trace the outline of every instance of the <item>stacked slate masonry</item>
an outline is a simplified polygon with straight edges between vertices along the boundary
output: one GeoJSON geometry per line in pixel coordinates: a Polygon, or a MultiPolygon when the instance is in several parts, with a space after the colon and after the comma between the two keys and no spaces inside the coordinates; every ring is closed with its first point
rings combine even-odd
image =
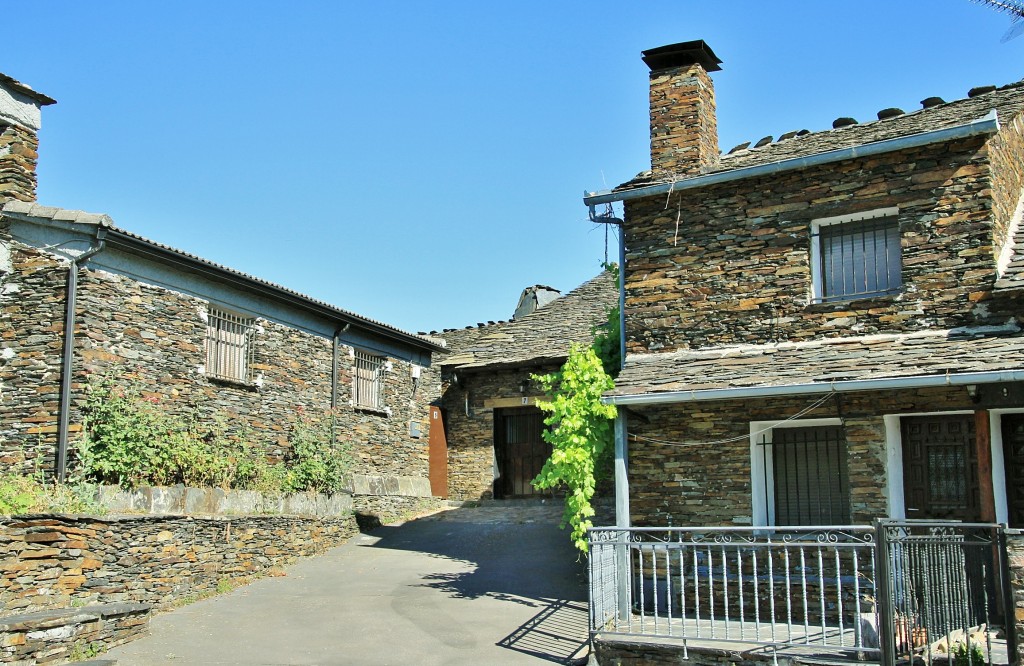
{"type": "Polygon", "coordinates": [[[542,415],[535,403],[545,395],[533,376],[557,371],[566,360],[572,343],[588,345],[593,342],[594,332],[607,322],[609,312],[618,303],[614,273],[606,271],[566,294],[548,301],[553,290],[538,285],[524,290],[521,305],[536,290],[541,289],[546,296],[535,304],[535,309],[519,308],[513,320],[442,331],[448,352],[438,356],[442,374],[442,405],[448,445],[448,485],[450,497],[461,500],[520,497],[537,493],[529,484],[550,454],[550,446],[541,440],[542,415]]]}
{"type": "MultiPolygon", "coordinates": [[[[583,200],[590,206],[623,203],[626,363],[606,401],[617,406],[617,526],[702,528],[726,542],[774,530],[727,531],[715,528],[794,528],[827,531],[884,518],[1024,525],[1024,215],[1024,82],[975,89],[959,100],[924,99],[919,110],[884,109],[869,123],[839,118],[830,130],[789,132],[719,153],[712,77],[721,62],[706,44],[697,40],[643,52],[650,71],[651,169],[610,191],[590,194],[583,200]]],[[[618,642],[619,626],[594,626],[600,663],[678,662],[686,651],[677,644],[662,646],[656,659],[647,645],[618,642]]],[[[634,614],[645,582],[630,592],[620,571],[617,592],[634,614]]],[[[1019,537],[1011,535],[1008,560],[1019,601],[1019,537]]],[[[689,662],[716,663],[725,654],[703,649],[689,652],[689,662]]],[[[743,596],[725,600],[723,608],[742,609],[743,596]]]]}
{"type": "MultiPolygon", "coordinates": [[[[145,399],[167,412],[225,419],[230,429],[265,447],[269,459],[287,458],[289,437],[300,417],[324,417],[334,406],[337,438],[351,445],[357,510],[394,514],[430,499],[427,441],[430,405],[439,396],[440,378],[430,356],[443,348],[437,343],[132,234],[106,216],[34,204],[34,166],[14,150],[0,160],[0,175],[20,169],[31,171],[9,181],[27,184],[23,190],[2,193],[7,202],[0,211],[0,461],[3,469],[54,471],[61,432],[61,396],[64,373],[65,320],[71,272],[76,272],[73,340],[69,378],[70,397],[65,436],[72,459],[82,428],[82,408],[89,383],[113,375],[119,385],[136,387],[145,399]]],[[[19,92],[9,83],[0,91],[10,99],[19,92]]],[[[33,133],[36,127],[18,126],[21,132],[33,133]]]]}
{"type": "MultiPolygon", "coordinates": [[[[1024,409],[1015,372],[1024,368],[1021,291],[1013,259],[1021,253],[1019,233],[1024,189],[1024,84],[975,90],[969,98],[947,103],[930,100],[923,110],[814,133],[793,133],[777,141],[720,155],[691,149],[715,134],[710,76],[719,62],[705,45],[688,43],[645,52],[651,71],[652,170],[606,194],[588,197],[588,203],[624,201],[627,364],[609,400],[628,407],[630,518],[634,524],[768,525],[775,520],[770,462],[767,481],[757,445],[771,444],[772,426],[797,414],[801,420],[781,425],[840,425],[845,438],[843,517],[862,523],[875,517],[907,515],[899,450],[902,415],[958,415],[991,425],[993,447],[1000,447],[1004,416],[1024,409]],[[892,283],[867,294],[821,294],[824,227],[881,218],[893,225],[898,263],[892,283]],[[946,387],[907,379],[986,373],[974,382],[951,380],[946,387]],[[675,122],[667,122],[660,103],[667,86],[680,112],[675,122]],[[878,390],[841,383],[877,379],[878,390]],[[721,389],[750,390],[750,395],[731,399],[721,389]],[[883,389],[884,380],[908,380],[901,386],[883,389]],[[693,113],[688,95],[697,98],[702,111],[693,113]],[[863,146],[881,147],[863,157],[863,146]],[[837,153],[857,146],[862,152],[837,153]]],[[[1005,519],[1015,503],[1005,497],[1006,479],[996,479],[997,498],[972,498],[971,507],[1005,519]]],[[[980,493],[978,482],[966,480],[970,492],[980,493]]]]}

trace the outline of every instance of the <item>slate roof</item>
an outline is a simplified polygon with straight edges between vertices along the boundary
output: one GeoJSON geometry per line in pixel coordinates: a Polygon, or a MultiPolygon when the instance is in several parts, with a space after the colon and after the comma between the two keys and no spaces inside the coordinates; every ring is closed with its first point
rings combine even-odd
{"type": "Polygon", "coordinates": [[[732,388],[766,387],[862,380],[943,375],[957,373],[1024,370],[1024,336],[1019,329],[987,329],[949,330],[897,335],[882,335],[703,349],[647,354],[629,354],[626,366],[616,380],[616,388],[605,395],[625,395],[732,388]]]}
{"type": "Polygon", "coordinates": [[[572,342],[589,343],[593,340],[592,328],[606,322],[608,311],[618,303],[617,281],[612,273],[606,271],[573,290],[520,319],[442,332],[450,353],[439,361],[443,367],[465,370],[519,366],[536,362],[554,362],[566,358],[572,342]]]}
{"type": "Polygon", "coordinates": [[[1013,238],[1012,259],[1003,273],[995,283],[995,289],[1007,289],[1024,288],[1024,227],[1019,227],[1016,231],[1013,238]]]}
{"type": "Polygon", "coordinates": [[[334,316],[412,345],[437,351],[443,350],[443,346],[435,339],[410,333],[385,323],[334,306],[328,303],[277,284],[202,258],[198,256],[145,238],[116,226],[108,215],[44,206],[38,204],[12,200],[1,206],[0,213],[19,217],[104,227],[108,230],[107,242],[153,255],[157,257],[208,270],[222,277],[233,278],[235,282],[269,291],[272,296],[298,302],[329,316],[334,316]]]}
{"type": "MultiPolygon", "coordinates": [[[[701,175],[763,165],[794,158],[806,157],[830,151],[873,143],[880,141],[958,126],[982,118],[995,108],[1001,123],[1005,122],[1024,110],[1024,79],[992,91],[883,119],[815,132],[798,133],[759,147],[753,147],[721,155],[719,163],[705,171],[701,175]]],[[[673,182],[671,175],[659,174],[657,178],[648,170],[633,179],[614,188],[615,193],[656,184],[673,182]]]]}

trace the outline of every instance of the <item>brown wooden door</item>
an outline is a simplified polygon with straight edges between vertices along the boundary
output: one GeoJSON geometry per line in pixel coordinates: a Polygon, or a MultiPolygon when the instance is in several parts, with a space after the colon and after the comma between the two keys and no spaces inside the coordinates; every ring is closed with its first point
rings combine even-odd
{"type": "Polygon", "coordinates": [[[974,423],[973,415],[905,417],[901,420],[905,502],[907,519],[923,519],[958,520],[968,522],[980,521],[980,497],[974,423]]]}
{"type": "Polygon", "coordinates": [[[495,444],[499,475],[495,480],[495,496],[499,498],[524,497],[545,494],[533,488],[531,482],[539,473],[552,451],[550,444],[543,440],[542,433],[544,429],[543,414],[538,408],[520,408],[495,410],[495,444]]]}
{"type": "Polygon", "coordinates": [[[1010,527],[1015,528],[1024,527],[1024,414],[1005,414],[1001,417],[1004,458],[1004,464],[1006,480],[1005,484],[1008,510],[1008,522],[1010,527]]]}
{"type": "Polygon", "coordinates": [[[432,495],[443,498],[448,498],[447,477],[448,464],[447,455],[447,448],[444,415],[441,409],[437,407],[430,407],[429,442],[429,475],[432,495]]]}

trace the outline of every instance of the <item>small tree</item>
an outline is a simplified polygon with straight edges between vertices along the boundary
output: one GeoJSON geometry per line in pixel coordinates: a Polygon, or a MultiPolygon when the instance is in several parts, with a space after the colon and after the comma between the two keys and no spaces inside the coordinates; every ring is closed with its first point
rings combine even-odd
{"type": "Polygon", "coordinates": [[[591,504],[596,484],[595,471],[603,453],[611,448],[613,440],[612,422],[616,414],[615,407],[600,402],[601,394],[615,386],[593,347],[586,347],[577,343],[572,346],[567,360],[560,370],[546,375],[534,375],[551,400],[538,403],[538,407],[547,413],[544,423],[550,427],[542,434],[554,451],[532,484],[539,489],[548,489],[565,485],[567,492],[561,527],[572,526],[571,538],[575,546],[583,552],[587,551],[586,530],[593,525],[589,518],[595,514],[591,504]]]}

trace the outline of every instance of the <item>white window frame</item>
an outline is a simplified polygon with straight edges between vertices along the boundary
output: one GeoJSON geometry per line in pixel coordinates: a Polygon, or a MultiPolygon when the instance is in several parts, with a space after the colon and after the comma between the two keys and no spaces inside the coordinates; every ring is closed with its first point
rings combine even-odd
{"type": "Polygon", "coordinates": [[[386,412],[384,387],[385,383],[385,373],[388,368],[388,360],[386,356],[362,349],[352,349],[353,362],[352,371],[352,405],[358,409],[386,412]],[[373,377],[360,377],[360,372],[372,371],[373,377]],[[371,394],[369,398],[365,395],[367,384],[371,394]]]}
{"type": "Polygon", "coordinates": [[[752,498],[752,522],[754,527],[775,527],[775,507],[774,484],[766,484],[766,478],[774,479],[774,464],[772,448],[761,445],[762,437],[765,443],[772,443],[774,430],[785,428],[799,428],[829,426],[842,426],[841,418],[822,418],[820,419],[805,419],[789,421],[753,421],[749,423],[750,433],[751,484],[752,498]]]}
{"type": "MultiPolygon", "coordinates": [[[[874,297],[870,295],[836,295],[824,296],[824,276],[822,270],[823,249],[821,243],[820,231],[824,227],[860,222],[889,217],[898,217],[899,211],[898,207],[887,207],[859,213],[832,217],[818,218],[811,221],[810,265],[811,271],[811,303],[820,303],[837,302],[874,297]]],[[[900,284],[889,288],[888,292],[894,291],[900,284]]],[[[900,278],[902,282],[902,264],[900,278]]]]}
{"type": "Polygon", "coordinates": [[[212,379],[248,384],[252,383],[252,370],[256,319],[248,315],[209,304],[206,313],[206,353],[205,374],[212,379]],[[241,340],[230,340],[228,336],[240,336],[241,340]]]}

